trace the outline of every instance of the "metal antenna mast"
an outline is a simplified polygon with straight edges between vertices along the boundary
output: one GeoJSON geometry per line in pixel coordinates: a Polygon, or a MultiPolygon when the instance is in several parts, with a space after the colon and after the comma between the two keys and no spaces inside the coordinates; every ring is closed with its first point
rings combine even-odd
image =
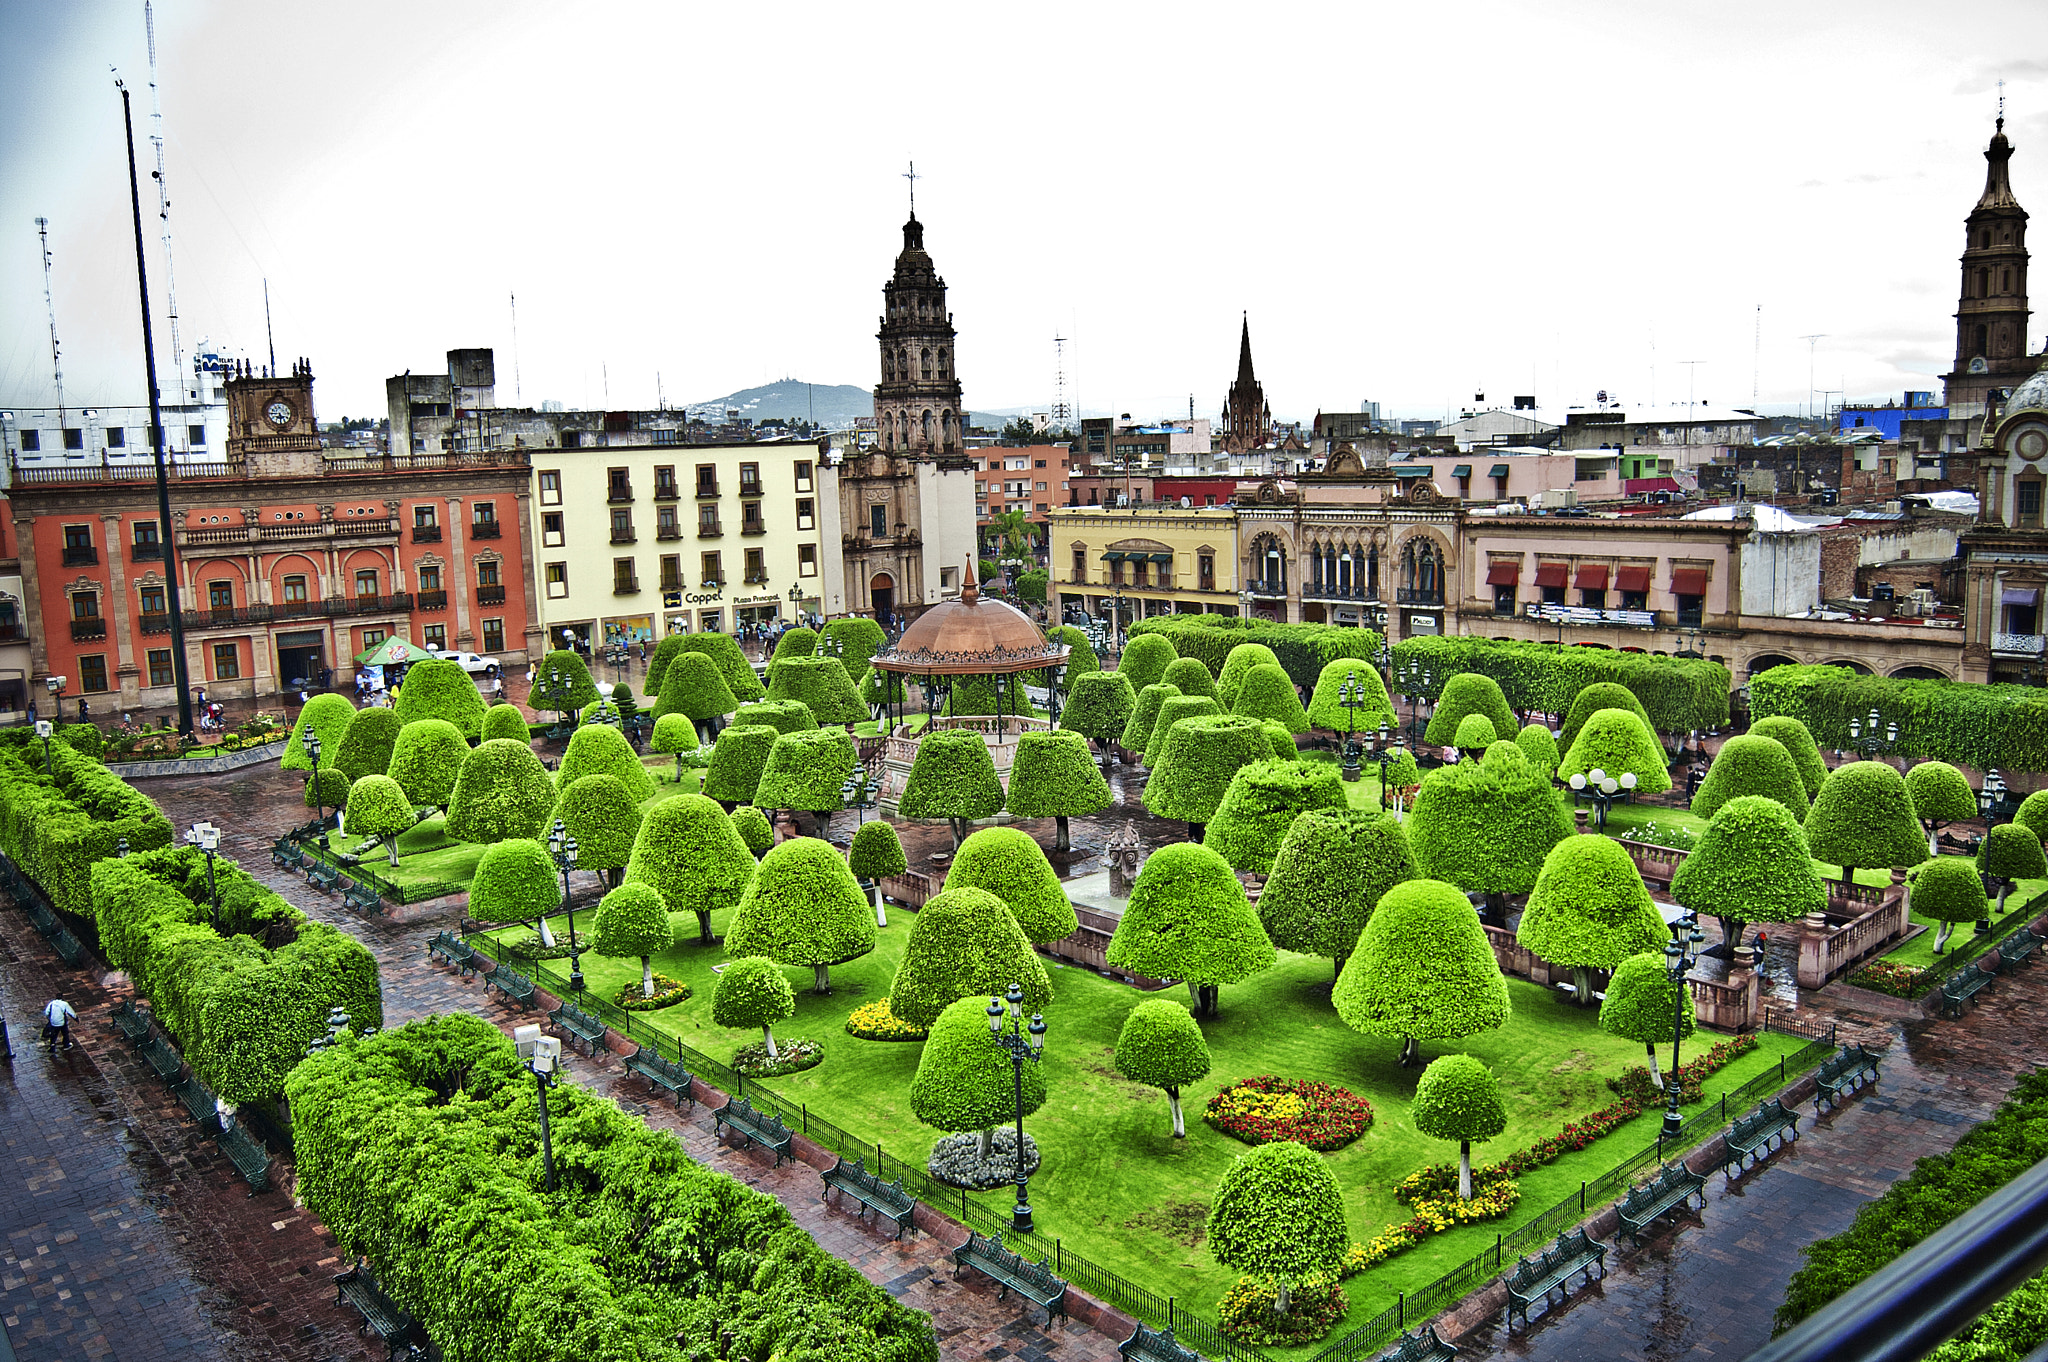
{"type": "Polygon", "coordinates": [[[1814,369],[1815,348],[1819,339],[1825,338],[1828,333],[1815,333],[1800,338],[1807,340],[1809,344],[1809,398],[1807,406],[1808,419],[1813,417],[1814,369]]]}
{"type": "MultiPolygon", "coordinates": [[[[154,175],[159,198],[160,238],[165,260],[166,307],[173,353],[173,371],[180,386],[180,406],[186,401],[188,379],[183,367],[182,344],[176,296],[165,151],[151,0],[145,0],[145,22],[148,39],[149,81],[152,104],[150,139],[154,148],[156,164],[154,175]]],[[[194,392],[189,395],[196,401],[198,394],[194,392]]]]}
{"type": "Polygon", "coordinates": [[[1064,336],[1056,335],[1054,339],[1056,347],[1056,393],[1050,419],[1052,424],[1064,428],[1071,426],[1072,412],[1066,398],[1066,385],[1064,369],[1064,345],[1066,340],[1064,336]]]}
{"type": "Polygon", "coordinates": [[[269,353],[269,374],[274,377],[277,372],[275,353],[274,332],[272,328],[270,304],[266,277],[263,281],[263,290],[266,319],[266,331],[269,353]]]}
{"type": "Polygon", "coordinates": [[[510,304],[513,353],[515,372],[515,405],[523,404],[523,394],[521,386],[516,314],[516,293],[508,292],[508,299],[510,304]]]}
{"type": "Polygon", "coordinates": [[[1752,396],[1753,404],[1758,400],[1760,393],[1761,307],[1760,303],[1756,308],[1754,341],[1753,346],[1753,381],[1752,396]]]}
{"type": "Polygon", "coordinates": [[[58,402],[61,419],[66,405],[59,344],[54,312],[53,294],[51,285],[52,269],[51,257],[47,243],[47,219],[38,216],[35,220],[41,244],[41,252],[54,375],[58,402]]]}

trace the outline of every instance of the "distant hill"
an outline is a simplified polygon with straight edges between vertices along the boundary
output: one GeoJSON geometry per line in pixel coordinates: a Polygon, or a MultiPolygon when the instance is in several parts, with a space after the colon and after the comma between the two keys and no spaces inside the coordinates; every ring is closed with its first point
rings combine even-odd
{"type": "MultiPolygon", "coordinates": [[[[688,403],[688,416],[715,422],[724,420],[728,411],[738,411],[742,419],[755,420],[772,417],[811,421],[832,430],[851,427],[857,418],[873,416],[872,390],[848,385],[811,384],[800,380],[786,379],[771,384],[745,389],[721,397],[688,403]]],[[[971,412],[969,425],[999,428],[1007,418],[989,413],[971,412]]]]}

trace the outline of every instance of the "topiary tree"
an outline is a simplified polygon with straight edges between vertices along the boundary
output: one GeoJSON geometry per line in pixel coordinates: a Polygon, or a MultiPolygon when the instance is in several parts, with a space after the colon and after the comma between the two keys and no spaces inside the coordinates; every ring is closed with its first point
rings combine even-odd
{"type": "Polygon", "coordinates": [[[1399,721],[1378,671],[1369,661],[1353,657],[1341,657],[1325,664],[1320,672],[1307,709],[1307,718],[1313,727],[1334,732],[1374,730],[1382,724],[1398,728],[1399,721]],[[1342,702],[1347,698],[1361,702],[1348,708],[1342,702]]]}
{"type": "Polygon", "coordinates": [[[1162,683],[1175,686],[1184,696],[1205,696],[1215,700],[1216,693],[1215,681],[1206,664],[1193,657],[1179,657],[1168,665],[1162,675],[1162,683]]]}
{"type": "Polygon", "coordinates": [[[1718,916],[1729,952],[1740,946],[1745,924],[1752,922],[1793,922],[1825,910],[1826,894],[1797,821],[1781,801],[1762,795],[1741,795],[1729,800],[1718,809],[1698,842],[1674,872],[1670,890],[1675,901],[1696,912],[1718,916]]]}
{"type": "Polygon", "coordinates": [[[1519,730],[1519,725],[1498,684],[1491,678],[1475,673],[1461,673],[1451,677],[1444,685],[1424,736],[1425,742],[1439,747],[1456,745],[1455,739],[1463,719],[1472,714],[1482,714],[1492,721],[1497,738],[1511,740],[1519,730]]]}
{"type": "Polygon", "coordinates": [[[1149,685],[1137,693],[1132,713],[1117,744],[1126,751],[1138,754],[1141,761],[1162,708],[1167,700],[1180,696],[1178,687],[1162,684],[1149,685]]]}
{"type": "MultiPolygon", "coordinates": [[[[1236,715],[1201,714],[1175,720],[1165,733],[1164,750],[1154,763],[1141,798],[1146,808],[1156,816],[1186,821],[1190,841],[1202,839],[1205,824],[1215,815],[1236,773],[1247,763],[1269,760],[1270,746],[1260,721],[1236,715]]],[[[1181,697],[1167,702],[1167,715],[1177,706],[1199,697],[1181,697]]]]}
{"type": "Polygon", "coordinates": [[[1119,672],[1098,671],[1084,672],[1073,680],[1060,719],[1061,729],[1078,733],[1091,742],[1106,748],[1115,746],[1129,722],[1137,701],[1127,676],[1119,672]]]}
{"type": "Polygon", "coordinates": [[[1167,697],[1161,704],[1157,719],[1152,726],[1143,758],[1145,766],[1155,766],[1163,758],[1167,737],[1175,723],[1190,717],[1220,715],[1223,711],[1212,697],[1182,694],[1167,697]]]}
{"type": "Polygon", "coordinates": [[[555,774],[556,790],[565,790],[578,780],[590,775],[608,775],[618,780],[636,804],[651,798],[654,793],[654,783],[631,744],[618,729],[607,725],[585,725],[572,735],[555,774]]]}
{"type": "Polygon", "coordinates": [[[1457,887],[1437,880],[1413,880],[1394,886],[1380,898],[1334,988],[1331,1001],[1345,1023],[1362,1034],[1402,1038],[1401,1066],[1420,1067],[1420,1041],[1453,1039],[1500,1027],[1512,1013],[1506,984],[1486,935],[1457,887]]]}
{"type": "MultiPolygon", "coordinates": [[[[1069,650],[1067,659],[1061,670],[1061,689],[1070,693],[1073,685],[1082,676],[1100,671],[1100,661],[1088,636],[1082,629],[1069,625],[1060,625],[1046,631],[1048,642],[1066,646],[1069,650]]],[[[1037,674],[1049,682],[1050,678],[1042,672],[1037,674]]]]}
{"type": "Polygon", "coordinates": [[[1624,773],[1636,776],[1635,791],[1640,794],[1657,794],[1671,789],[1667,752],[1650,728],[1633,712],[1618,708],[1597,711],[1585,721],[1556,772],[1557,778],[1568,781],[1572,776],[1599,770],[1618,780],[1624,773]]]}
{"type": "Polygon", "coordinates": [[[461,767],[472,751],[453,724],[444,720],[428,719],[401,726],[387,773],[399,784],[416,808],[445,808],[450,802],[461,767]]]}
{"type": "Polygon", "coordinates": [[[680,633],[670,633],[660,640],[648,661],[643,682],[644,694],[651,697],[658,697],[662,678],[671,662],[682,653],[688,636],[680,633]]]}
{"type": "Polygon", "coordinates": [[[401,724],[394,710],[382,707],[372,707],[354,712],[350,717],[332,757],[332,765],[353,784],[367,776],[387,774],[401,724]]]}
{"type": "Polygon", "coordinates": [[[673,659],[663,675],[663,688],[657,697],[654,712],[657,721],[671,715],[683,715],[708,735],[709,725],[738,708],[739,703],[713,659],[703,654],[686,652],[673,659]]]}
{"type": "Polygon", "coordinates": [[[396,692],[395,713],[401,724],[428,718],[441,718],[453,723],[466,739],[478,739],[487,706],[475,683],[461,665],[451,660],[429,658],[410,664],[396,692]]]}
{"type": "Polygon", "coordinates": [[[1296,817],[1282,840],[1257,903],[1259,917],[1276,948],[1329,958],[1339,974],[1385,891],[1418,875],[1402,825],[1390,815],[1333,808],[1307,811],[1296,817]]]}
{"type": "Polygon", "coordinates": [[[948,716],[990,716],[998,714],[1045,717],[1044,712],[1029,702],[1025,687],[1025,673],[1019,673],[1000,678],[1001,690],[995,677],[963,677],[954,681],[948,690],[940,712],[948,716]]]}
{"type": "Polygon", "coordinates": [[[736,808],[730,816],[733,825],[749,851],[756,859],[775,844],[775,835],[772,824],[759,808],[748,805],[736,808]]]}
{"type": "Polygon", "coordinates": [[[630,860],[642,820],[639,803],[621,780],[609,774],[592,774],[579,777],[559,792],[551,820],[562,822],[566,834],[577,840],[577,869],[598,873],[608,887],[617,887],[630,860]]]}
{"type": "Polygon", "coordinates": [[[896,830],[886,820],[877,819],[859,824],[848,848],[848,865],[853,874],[870,885],[869,898],[875,911],[878,928],[887,926],[886,912],[880,889],[881,880],[904,874],[907,869],[907,859],[896,830]]]}
{"type": "Polygon", "coordinates": [[[1274,965],[1278,956],[1249,904],[1244,888],[1220,856],[1197,843],[1182,843],[1161,848],[1146,858],[1105,954],[1107,965],[1137,974],[1186,982],[1197,1004],[1197,1016],[1216,1016],[1219,984],[1239,982],[1274,965]]]}
{"type": "Polygon", "coordinates": [[[1264,875],[1271,872],[1276,854],[1298,815],[1309,810],[1342,809],[1349,807],[1340,774],[1330,763],[1293,760],[1254,761],[1237,769],[1217,809],[1206,827],[1202,843],[1222,856],[1234,870],[1264,875]]]}
{"type": "Polygon", "coordinates": [[[1728,800],[1741,795],[1759,795],[1779,800],[1794,818],[1804,818],[1809,803],[1804,784],[1789,753],[1776,739],[1751,733],[1727,738],[1690,805],[1691,813],[1710,819],[1728,800]]]}
{"type": "Polygon", "coordinates": [[[814,657],[818,652],[819,635],[809,627],[799,625],[785,630],[778,638],[770,660],[770,680],[772,685],[774,664],[790,658],[814,657]]]}
{"type": "Polygon", "coordinates": [[[1071,935],[1078,928],[1077,915],[1055,871],[1036,842],[1018,828],[992,827],[975,832],[962,843],[943,882],[946,889],[970,887],[989,891],[1004,903],[1017,920],[1027,939],[1037,945],[1046,945],[1071,935]]]}
{"type": "Polygon", "coordinates": [[[671,714],[659,717],[655,722],[651,746],[657,753],[675,753],[676,760],[673,774],[676,781],[682,780],[682,752],[695,750],[701,745],[695,724],[687,715],[671,714]]]}
{"type": "Polygon", "coordinates": [[[1500,740],[1492,719],[1483,714],[1473,713],[1461,720],[1450,744],[1459,749],[1466,758],[1471,759],[1481,756],[1487,748],[1500,740]]]}
{"type": "Polygon", "coordinates": [[[917,752],[899,800],[898,813],[905,818],[944,818],[950,823],[956,852],[965,840],[970,822],[991,816],[1003,808],[1004,792],[985,741],[979,733],[968,729],[943,729],[926,732],[919,740],[917,752]]]}
{"type": "Polygon", "coordinates": [[[1898,771],[1886,763],[1862,760],[1837,767],[1827,778],[1804,821],[1806,839],[1813,858],[1842,866],[1844,885],[1852,884],[1855,869],[1896,869],[1919,865],[1929,854],[1914,816],[1912,800],[1898,771]]]}
{"type": "Polygon", "coordinates": [[[1786,749],[1799,773],[1809,802],[1817,796],[1828,772],[1824,759],[1813,736],[1804,723],[1790,716],[1773,716],[1753,721],[1748,731],[1750,736],[1770,737],[1780,742],[1786,749]]]}
{"type": "Polygon", "coordinates": [[[1126,1017],[1113,1052],[1114,1067],[1129,1081],[1164,1090],[1170,1103],[1173,1139],[1186,1138],[1184,1114],[1180,1102],[1180,1088],[1204,1078],[1211,1069],[1211,1056],[1202,1032],[1185,1006],[1168,999],[1148,999],[1137,1004],[1126,1017]]]}
{"type": "Polygon", "coordinates": [[[1515,742],[1533,766],[1548,773],[1554,773],[1558,767],[1561,759],[1556,741],[1549,729],[1540,723],[1531,723],[1524,726],[1515,736],[1515,742]]]}
{"type": "Polygon", "coordinates": [[[1909,872],[1909,908],[1914,914],[1938,924],[1933,954],[1942,955],[1948,938],[1956,923],[1984,921],[1989,915],[1989,902],[1975,863],[1971,858],[1960,857],[1936,857],[1925,861],[1909,872]]]}
{"type": "Polygon", "coordinates": [[[2014,815],[2014,822],[2033,831],[2038,838],[2048,841],[2048,790],[2042,790],[2029,795],[2022,801],[2014,815]]]}
{"type": "Polygon", "coordinates": [[[1496,760],[1490,752],[1484,760],[1435,769],[1424,778],[1405,826],[1421,875],[1487,894],[1489,918],[1497,925],[1505,926],[1505,895],[1532,890],[1550,849],[1572,833],[1572,821],[1554,793],[1549,775],[1529,764],[1496,760]]]}
{"type": "Polygon", "coordinates": [[[705,794],[730,806],[754,802],[756,789],[779,734],[766,725],[730,726],[720,732],[713,746],[702,789],[705,794]]]}
{"type": "Polygon", "coordinates": [[[1623,685],[1611,682],[1597,682],[1584,687],[1575,696],[1568,710],[1558,741],[1561,750],[1568,752],[1586,722],[1599,710],[1613,708],[1627,709],[1641,719],[1644,727],[1654,733],[1655,727],[1641,701],[1623,685]]]}
{"type": "Polygon", "coordinates": [[[917,914],[888,994],[891,1014],[920,1028],[929,1028],[950,1004],[962,998],[1001,995],[1013,983],[1023,986],[1027,1008],[1042,1012],[1054,996],[1047,971],[1004,902],[989,891],[970,887],[949,887],[927,901],[917,914]]]}
{"type": "Polygon", "coordinates": [[[480,740],[487,740],[503,738],[531,742],[531,730],[525,715],[516,705],[508,703],[492,704],[486,711],[480,727],[480,740]]]}
{"type": "Polygon", "coordinates": [[[1294,734],[1283,725],[1271,720],[1261,719],[1260,724],[1266,734],[1274,758],[1280,760],[1300,760],[1300,750],[1295,740],[1294,734]]]}
{"type": "Polygon", "coordinates": [[[870,669],[873,656],[887,645],[886,633],[874,619],[863,616],[851,616],[826,622],[821,637],[821,651],[838,658],[857,687],[864,681],[870,669]]]}
{"type": "Polygon", "coordinates": [[[1309,1274],[1337,1273],[1349,1243],[1340,1189],[1327,1163],[1305,1145],[1286,1139],[1256,1146],[1239,1156],[1219,1181],[1212,1200],[1206,1226],[1211,1252],[1218,1262],[1243,1272],[1273,1277],[1276,1285],[1274,1313],[1283,1317],[1290,1312],[1292,1284],[1309,1274]]]}
{"type": "Polygon", "coordinates": [[[480,744],[463,759],[447,809],[445,825],[448,836],[455,841],[486,844],[507,840],[539,837],[549,821],[556,793],[549,773],[527,743],[508,739],[496,739],[480,744]]]}
{"type": "Polygon", "coordinates": [[[310,774],[303,793],[304,807],[318,810],[324,807],[338,813],[345,809],[348,799],[351,783],[343,771],[324,766],[315,774],[310,774]]]}
{"type": "Polygon", "coordinates": [[[1232,712],[1282,724],[1291,733],[1307,732],[1310,724],[1293,682],[1283,667],[1276,664],[1262,663],[1248,670],[1230,707],[1232,712]]]}
{"type": "Polygon", "coordinates": [[[415,807],[397,782],[382,774],[370,774],[357,780],[347,789],[348,825],[351,833],[380,839],[387,851],[390,865],[396,868],[399,859],[396,837],[412,828],[416,819],[415,807]]]}
{"type": "MultiPolygon", "coordinates": [[[[2048,857],[2044,857],[2042,842],[2031,829],[2015,824],[1990,826],[1977,852],[1976,863],[1981,873],[1997,881],[1996,911],[2003,913],[2007,895],[2017,880],[2048,878],[2048,857]]],[[[357,823],[352,801],[350,818],[351,826],[357,823]]]]}
{"type": "Polygon", "coordinates": [[[1109,788],[1081,734],[1063,730],[1023,733],[1018,740],[1007,793],[1007,810],[1019,818],[1054,818],[1056,829],[1055,850],[1064,854],[1071,849],[1068,818],[1097,812],[1113,804],[1109,788]]]}
{"type": "Polygon", "coordinates": [[[980,1132],[980,1161],[988,1162],[994,1128],[1035,1112],[1045,1103],[1046,1086],[1041,1064],[1022,1065],[1022,1102],[1018,1101],[1012,1061],[990,1030],[982,998],[965,997],[947,1007],[930,1028],[910,1090],[911,1110],[919,1121],[948,1133],[980,1132]]]}
{"type": "Polygon", "coordinates": [[[1939,855],[1938,831],[1945,824],[1972,819],[1979,815],[1976,794],[1961,771],[1948,763],[1937,761],[1922,761],[1908,770],[1903,777],[1916,817],[1926,832],[1927,848],[1930,857],[1939,855]]]}
{"type": "Polygon", "coordinates": [[[807,705],[819,724],[852,724],[867,717],[867,712],[845,668],[835,656],[810,657],[798,656],[779,659],[772,664],[768,696],[769,700],[796,701],[807,705]]]}
{"type": "Polygon", "coordinates": [[[795,993],[781,967],[769,958],[751,956],[729,961],[713,988],[712,1012],[714,1024],[730,1028],[758,1026],[762,1029],[767,1057],[772,1061],[779,1057],[771,1025],[795,1015],[795,993]]]}
{"type": "Polygon", "coordinates": [[[556,944],[546,918],[562,909],[560,889],[552,859],[541,841],[523,837],[498,841],[489,846],[477,863],[471,881],[467,916],[484,923],[534,922],[544,947],[552,948],[556,944]]]}
{"type": "Polygon", "coordinates": [[[1256,643],[1242,643],[1231,648],[1216,679],[1215,697],[1226,710],[1236,711],[1238,696],[1252,669],[1261,665],[1278,665],[1278,658],[1268,646],[1256,643]]]}
{"type": "Polygon", "coordinates": [[[556,649],[546,654],[536,670],[534,683],[529,694],[529,705],[561,712],[565,716],[579,711],[599,700],[600,694],[581,656],[572,649],[556,649]]]}
{"type": "Polygon", "coordinates": [[[280,769],[310,771],[313,765],[304,748],[304,740],[309,733],[318,736],[321,752],[321,765],[323,769],[331,765],[348,726],[356,711],[348,699],[338,694],[326,693],[311,697],[301,709],[292,729],[285,752],[280,760],[280,769]]]}
{"type": "MultiPolygon", "coordinates": [[[[620,958],[639,957],[642,967],[642,997],[654,997],[653,955],[673,945],[673,931],[668,909],[661,893],[643,881],[618,885],[601,899],[596,916],[592,949],[601,956],[620,958]]],[[[606,777],[586,777],[600,781],[606,777]]]]}
{"type": "Polygon", "coordinates": [[[1540,958],[1574,970],[1575,1003],[1589,1007],[1593,1002],[1592,971],[1610,970],[1632,955],[1660,950],[1670,934],[1628,853],[1619,842],[1600,834],[1581,834],[1561,840],[1547,856],[1517,929],[1517,943],[1540,958]]]}
{"type": "Polygon", "coordinates": [[[781,734],[775,741],[756,788],[753,802],[760,808],[780,808],[812,815],[821,826],[826,815],[843,807],[842,790],[858,764],[852,737],[842,727],[781,734]]]}
{"type": "Polygon", "coordinates": [[[696,914],[702,945],[716,944],[710,926],[711,913],[737,904],[756,873],[755,858],[717,802],[701,795],[683,794],[654,803],[643,818],[626,869],[625,882],[648,884],[660,893],[670,912],[696,914]]]}
{"type": "Polygon", "coordinates": [[[1417,1130],[1422,1134],[1459,1143],[1459,1199],[1472,1199],[1471,1144],[1498,1136],[1506,1129],[1507,1113],[1497,1078],[1481,1061],[1467,1054],[1450,1054],[1430,1062],[1418,1082],[1411,1110],[1417,1130]]]}
{"type": "Polygon", "coordinates": [[[882,721],[888,706],[906,704],[908,692],[901,674],[871,666],[858,687],[860,699],[870,715],[878,724],[882,721]]]}
{"type": "MultiPolygon", "coordinates": [[[[1127,678],[1135,694],[1141,695],[1146,686],[1161,682],[1166,668],[1178,658],[1178,652],[1171,640],[1159,634],[1142,634],[1129,638],[1120,658],[1117,670],[1127,678]]],[[[1126,742],[1124,746],[1131,749],[1132,744],[1126,742]]]]}
{"type": "Polygon", "coordinates": [[[640,709],[629,683],[621,681],[614,685],[610,692],[610,700],[618,712],[622,724],[630,724],[640,709]]]}
{"type": "Polygon", "coordinates": [[[783,842],[766,852],[734,913],[726,942],[729,955],[763,955],[784,965],[813,967],[815,974],[814,992],[829,993],[829,968],[869,953],[875,947],[876,926],[866,898],[837,850],[819,838],[797,837],[783,842]]]}
{"type": "Polygon", "coordinates": [[[733,725],[757,724],[772,727],[783,734],[816,730],[819,726],[808,706],[799,701],[763,700],[739,706],[732,719],[733,725]]]}
{"type": "Polygon", "coordinates": [[[743,702],[761,698],[766,693],[762,682],[737,642],[723,633],[713,630],[685,637],[680,653],[700,653],[710,658],[738,702],[743,702]]]}
{"type": "Polygon", "coordinates": [[[1598,1025],[1608,1033],[1644,1044],[1652,1083],[1661,1086],[1656,1047],[1662,1041],[1673,1039],[1674,1027],[1681,1036],[1691,1036],[1696,1028],[1696,1002],[1689,987],[1671,979],[1662,951],[1632,957],[1616,966],[1598,1017],[1598,1025]]]}

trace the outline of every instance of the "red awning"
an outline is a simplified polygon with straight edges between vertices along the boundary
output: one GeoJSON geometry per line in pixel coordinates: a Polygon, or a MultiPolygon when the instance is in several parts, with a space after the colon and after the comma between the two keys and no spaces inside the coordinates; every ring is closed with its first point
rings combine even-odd
{"type": "Polygon", "coordinates": [[[1621,566],[1616,569],[1616,589],[1624,592],[1643,593],[1649,590],[1651,570],[1648,566],[1621,566]]]}
{"type": "Polygon", "coordinates": [[[1706,594],[1707,573],[1706,569],[1688,568],[1673,568],[1672,573],[1671,589],[1674,595],[1695,596],[1702,596],[1706,594]]]}
{"type": "Polygon", "coordinates": [[[1606,565],[1589,565],[1581,565],[1576,578],[1576,587],[1581,590],[1605,590],[1608,584],[1609,570],[1606,565]]]}
{"type": "Polygon", "coordinates": [[[1663,477],[1624,479],[1624,494],[1629,496],[1655,492],[1679,492],[1683,490],[1675,480],[1663,477]]]}
{"type": "Polygon", "coordinates": [[[1563,588],[1567,583],[1569,569],[1567,564],[1551,562],[1538,564],[1536,586],[1544,588],[1563,588]]]}
{"type": "Polygon", "coordinates": [[[1520,565],[1512,561],[1494,561],[1489,566],[1486,582],[1490,586],[1514,585],[1519,582],[1520,565]]]}

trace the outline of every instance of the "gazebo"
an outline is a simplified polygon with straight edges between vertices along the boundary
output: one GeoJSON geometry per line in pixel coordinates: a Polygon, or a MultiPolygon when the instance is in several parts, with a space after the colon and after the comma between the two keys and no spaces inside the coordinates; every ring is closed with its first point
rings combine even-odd
{"type": "MultiPolygon", "coordinates": [[[[892,645],[873,656],[872,666],[920,687],[931,715],[929,728],[965,728],[983,733],[998,773],[1007,775],[1021,734],[1049,729],[1057,715],[1057,672],[1064,667],[1071,649],[1048,639],[1026,615],[1004,602],[981,598],[970,557],[959,597],[926,610],[892,645]],[[992,714],[943,714],[962,683],[985,681],[994,699],[992,714]],[[1033,716],[1022,686],[1025,673],[1049,672],[1053,719],[1033,716]]],[[[884,771],[881,798],[885,810],[894,808],[917,752],[917,738],[905,734],[903,704],[892,700],[884,716],[884,771]]]]}

